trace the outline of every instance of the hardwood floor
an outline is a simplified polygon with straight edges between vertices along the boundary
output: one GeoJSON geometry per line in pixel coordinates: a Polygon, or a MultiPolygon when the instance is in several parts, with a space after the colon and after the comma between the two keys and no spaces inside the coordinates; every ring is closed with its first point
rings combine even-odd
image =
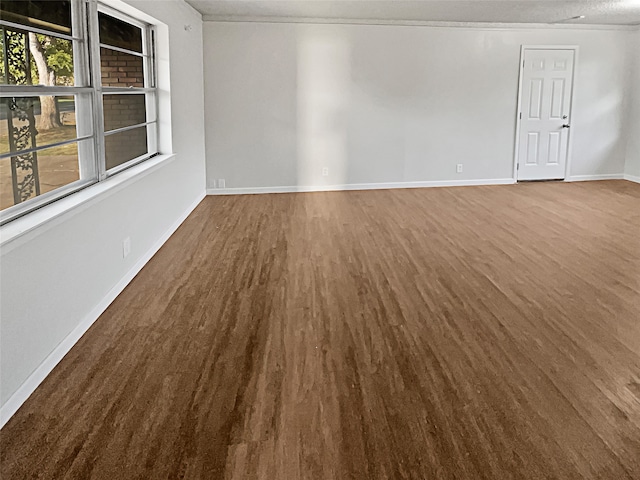
{"type": "Polygon", "coordinates": [[[640,185],[622,181],[577,183],[542,183],[505,186],[207,197],[15,415],[1,432],[1,477],[11,479],[469,479],[640,479],[640,185]]]}

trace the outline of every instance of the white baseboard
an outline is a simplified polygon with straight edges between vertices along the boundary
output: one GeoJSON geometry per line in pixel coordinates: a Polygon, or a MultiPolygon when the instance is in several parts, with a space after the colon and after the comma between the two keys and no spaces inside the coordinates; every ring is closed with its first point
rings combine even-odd
{"type": "Polygon", "coordinates": [[[624,179],[632,182],[639,183],[640,183],[640,176],[635,176],[627,174],[624,174],[624,179]]]}
{"type": "Polygon", "coordinates": [[[565,179],[565,181],[570,182],[590,181],[601,180],[617,180],[625,178],[623,174],[600,174],[598,175],[585,175],[571,176],[565,179]]]}
{"type": "Polygon", "coordinates": [[[72,332],[68,334],[65,338],[45,359],[0,409],[0,428],[2,428],[41,383],[106,309],[133,279],[177,229],[204,198],[204,192],[191,204],[157,241],[120,280],[105,296],[82,320],[72,332]]]}
{"type": "Polygon", "coordinates": [[[515,182],[513,178],[497,179],[464,180],[401,182],[329,185],[321,186],[285,186],[263,187],[231,188],[211,188],[207,189],[207,195],[227,195],[250,194],[285,193],[304,192],[337,191],[362,190],[389,189],[414,188],[441,187],[466,186],[491,185],[501,185],[514,184],[515,182]]]}

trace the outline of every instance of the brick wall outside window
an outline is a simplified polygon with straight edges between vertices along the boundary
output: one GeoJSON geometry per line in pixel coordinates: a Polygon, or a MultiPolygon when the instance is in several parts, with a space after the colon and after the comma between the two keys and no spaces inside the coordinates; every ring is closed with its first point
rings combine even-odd
{"type": "MultiPolygon", "coordinates": [[[[124,53],[102,48],[101,53],[101,74],[103,86],[122,87],[144,87],[143,58],[124,53]]],[[[112,94],[103,96],[103,100],[105,131],[146,122],[145,94],[112,94]]],[[[144,154],[148,152],[146,128],[142,127],[111,135],[105,137],[106,167],[111,168],[144,154]]]]}

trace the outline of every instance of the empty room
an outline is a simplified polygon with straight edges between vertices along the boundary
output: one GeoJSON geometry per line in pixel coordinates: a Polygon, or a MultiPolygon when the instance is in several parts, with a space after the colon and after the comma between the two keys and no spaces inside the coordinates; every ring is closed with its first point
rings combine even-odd
{"type": "Polygon", "coordinates": [[[547,479],[640,480],[640,0],[4,0],[0,1],[0,475],[1,479],[220,479],[233,480],[364,479],[547,479]]]}

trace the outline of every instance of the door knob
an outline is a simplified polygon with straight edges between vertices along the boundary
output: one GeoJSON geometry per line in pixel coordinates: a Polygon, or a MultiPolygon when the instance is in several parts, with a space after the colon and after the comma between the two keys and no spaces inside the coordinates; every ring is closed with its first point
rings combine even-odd
{"type": "Polygon", "coordinates": [[[564,124],[563,123],[562,128],[570,128],[570,125],[568,124],[564,124]]]}

